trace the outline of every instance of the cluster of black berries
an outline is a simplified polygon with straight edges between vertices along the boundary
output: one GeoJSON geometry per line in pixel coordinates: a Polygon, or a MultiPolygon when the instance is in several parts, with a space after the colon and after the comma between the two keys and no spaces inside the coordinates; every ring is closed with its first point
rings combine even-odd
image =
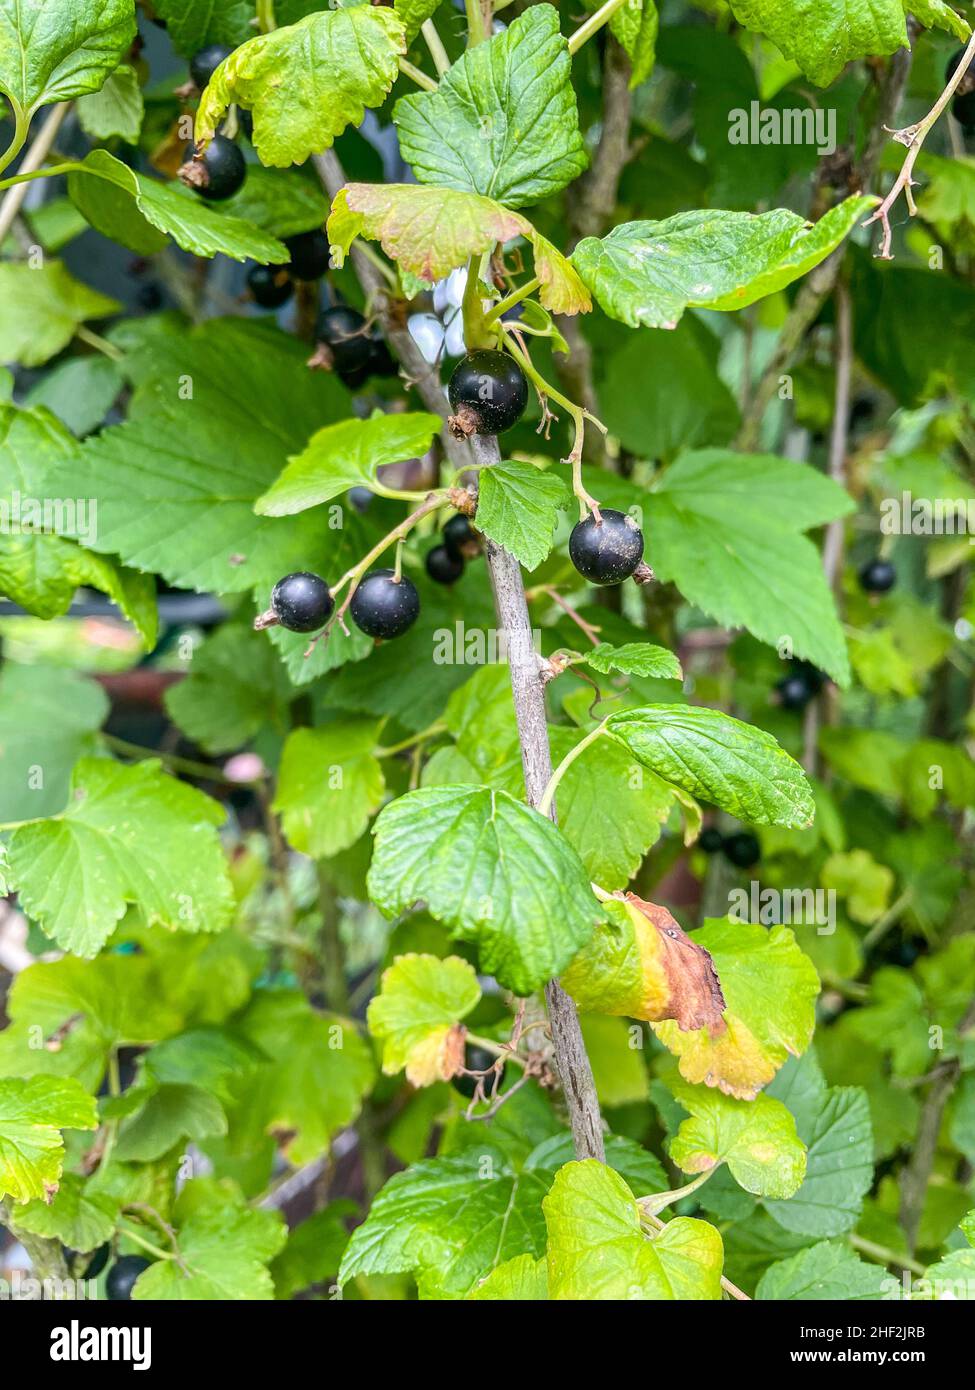
{"type": "MultiPolygon", "coordinates": [[[[411,580],[404,576],[397,577],[393,569],[381,568],[368,572],[356,587],[349,605],[350,615],[360,630],[375,638],[391,639],[402,635],[413,625],[420,611],[419,595],[411,580]]],[[[259,625],[268,625],[271,620],[290,631],[308,633],[320,630],[334,611],[334,601],[326,581],[311,572],[296,572],[280,579],[272,590],[270,609],[273,619],[259,620],[259,625]]]]}
{"type": "MultiPolygon", "coordinates": [[[[952,110],[955,117],[964,128],[967,134],[975,133],[975,61],[973,59],[955,92],[952,102],[952,110]]],[[[957,69],[964,55],[964,50],[959,50],[949,59],[945,73],[946,81],[950,81],[957,69]]]]}
{"type": "Polygon", "coordinates": [[[441,535],[441,541],[427,553],[425,564],[429,577],[437,583],[449,586],[456,582],[464,572],[466,559],[476,557],[480,548],[479,538],[465,515],[457,513],[444,525],[441,535]]]}
{"type": "Polygon", "coordinates": [[[723,852],[726,858],[736,867],[744,869],[753,867],[760,859],[760,846],[756,837],[748,831],[739,831],[726,836],[716,826],[709,826],[702,831],[698,841],[699,847],[706,853],[711,854],[723,852]]]}
{"type": "Polygon", "coordinates": [[[824,682],[823,673],[806,661],[793,661],[791,665],[790,671],[777,682],[775,689],[778,703],[786,711],[801,712],[822,689],[824,682]]]}

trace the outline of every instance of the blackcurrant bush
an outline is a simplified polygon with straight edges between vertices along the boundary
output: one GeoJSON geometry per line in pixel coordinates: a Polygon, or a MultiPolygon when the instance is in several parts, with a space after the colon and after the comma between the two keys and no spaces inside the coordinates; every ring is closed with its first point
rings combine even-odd
{"type": "Polygon", "coordinates": [[[467,516],[462,513],[457,513],[446,522],[442,531],[443,546],[454,559],[463,559],[470,554],[477,545],[478,538],[467,516]]]}
{"type": "Polygon", "coordinates": [[[294,286],[286,271],[278,266],[266,266],[258,264],[252,267],[247,275],[247,285],[251,296],[256,304],[263,308],[276,309],[286,303],[293,293],[294,286]]]}
{"type": "Polygon", "coordinates": [[[453,432],[463,437],[474,433],[495,434],[508,430],[520,419],[528,403],[528,383],[519,365],[508,354],[490,349],[478,349],[467,354],[454,369],[448,384],[448,397],[454,414],[450,422],[453,432]]]}
{"type": "Polygon", "coordinates": [[[721,831],[715,826],[708,826],[703,829],[698,840],[698,844],[701,850],[708,854],[718,853],[722,848],[724,843],[724,837],[721,831]]]}
{"type": "Polygon", "coordinates": [[[893,588],[896,582],[896,570],[891,561],[876,557],[861,568],[859,575],[860,586],[865,592],[873,594],[885,594],[893,588]]]}
{"type": "Polygon", "coordinates": [[[369,572],[358,585],[352,597],[349,610],[356,625],[366,634],[375,638],[390,639],[400,636],[410,628],[419,614],[420,604],[416,588],[408,578],[402,576],[397,580],[392,569],[383,568],[369,572]]]}
{"type": "Polygon", "coordinates": [[[230,198],[242,188],[246,175],[246,165],[243,154],[235,142],[227,137],[218,134],[213,137],[202,156],[196,157],[191,146],[187,153],[187,161],[180,170],[180,179],[204,198],[211,201],[222,201],[230,198]]]}
{"type": "Polygon", "coordinates": [[[207,86],[215,70],[233,52],[231,48],[217,44],[212,44],[201,49],[191,58],[189,66],[191,78],[196,87],[201,91],[207,86]]]}
{"type": "Polygon", "coordinates": [[[815,692],[802,673],[798,671],[794,671],[780,680],[775,687],[778,697],[778,702],[783,709],[791,711],[802,711],[813,697],[815,692]]]}
{"type": "Polygon", "coordinates": [[[296,279],[304,281],[318,280],[329,269],[330,255],[328,239],[322,229],[314,229],[284,238],[284,242],[291,254],[290,271],[296,279]]]}
{"type": "Polygon", "coordinates": [[[464,571],[464,560],[453,553],[444,545],[438,545],[430,550],[427,554],[425,563],[427,572],[430,578],[439,584],[450,585],[460,578],[464,571]]]}
{"type": "Polygon", "coordinates": [[[372,342],[363,316],[356,310],[345,305],[335,305],[321,310],[316,323],[316,338],[330,349],[335,370],[340,373],[355,373],[368,369],[372,348],[372,342]]]}
{"type": "Polygon", "coordinates": [[[139,1256],[127,1255],[119,1258],[109,1270],[106,1279],[106,1298],[111,1301],[131,1301],[133,1287],[139,1276],[150,1267],[151,1261],[139,1256]]]}
{"type": "Polygon", "coordinates": [[[722,847],[724,854],[731,863],[737,867],[745,869],[752,867],[758,862],[760,855],[760,846],[756,837],[748,831],[740,831],[725,837],[722,847]]]}
{"type": "Polygon", "coordinates": [[[274,587],[271,597],[271,608],[280,625],[291,631],[300,632],[312,632],[322,627],[333,611],[333,602],[327,583],[317,575],[307,572],[296,572],[282,578],[274,587]]]}
{"type": "Polygon", "coordinates": [[[599,585],[618,584],[633,574],[643,557],[644,539],[642,532],[631,517],[611,509],[603,509],[599,521],[592,515],[575,525],[569,540],[569,554],[575,568],[592,583],[599,585]]]}

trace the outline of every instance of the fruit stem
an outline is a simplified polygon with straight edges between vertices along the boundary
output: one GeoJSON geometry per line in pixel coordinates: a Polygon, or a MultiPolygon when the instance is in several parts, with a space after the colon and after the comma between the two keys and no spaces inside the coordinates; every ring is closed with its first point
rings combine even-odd
{"type": "Polygon", "coordinates": [[[563,759],[551,776],[537,808],[540,813],[546,817],[550,815],[556,791],[560,782],[568,769],[584,750],[605,733],[605,720],[579,742],[563,759]]]}
{"type": "Polygon", "coordinates": [[[126,1239],[130,1240],[160,1260],[172,1260],[177,1258],[173,1251],[167,1251],[138,1235],[126,1225],[120,1227],[120,1231],[126,1239]]]}
{"type": "Polygon", "coordinates": [[[602,630],[583,619],[576,611],[557,591],[553,586],[542,585],[528,593],[529,600],[541,594],[546,596],[566,613],[594,646],[600,646],[600,638],[597,634],[602,630]]]}
{"type": "Polygon", "coordinates": [[[485,1050],[506,1061],[510,1060],[523,1067],[526,1065],[525,1060],[508,1044],[502,1044],[469,1031],[466,1034],[466,1041],[485,1050]]]}
{"type": "Polygon", "coordinates": [[[11,164],[25,144],[30,123],[19,106],[11,100],[11,104],[15,119],[15,127],[13,137],[7,149],[0,157],[0,173],[11,164]]]}
{"type": "Polygon", "coordinates": [[[396,744],[387,747],[379,746],[374,751],[374,757],[381,758],[391,756],[425,742],[439,734],[446,731],[446,725],[441,722],[436,722],[424,730],[407,738],[396,744]]]}
{"type": "Polygon", "coordinates": [[[541,283],[538,277],[533,277],[494,305],[484,316],[484,325],[488,326],[500,319],[503,315],[538,289],[541,283]]]}
{"type": "Polygon", "coordinates": [[[125,354],[115,345],[83,324],[78,324],[75,330],[75,336],[80,340],[114,361],[120,361],[124,359],[125,354]]]}
{"type": "Polygon", "coordinates": [[[421,32],[426,43],[438,74],[442,75],[449,70],[451,64],[433,19],[426,19],[421,26],[421,32]]]}
{"type": "Polygon", "coordinates": [[[396,544],[396,551],[394,565],[393,582],[398,584],[402,578],[402,557],[404,545],[404,539],[400,538],[396,544]]]}
{"type": "Polygon", "coordinates": [[[467,275],[462,303],[463,324],[465,345],[468,351],[477,348],[493,346],[496,340],[496,334],[488,330],[486,317],[484,311],[480,272],[482,260],[481,253],[475,253],[470,257],[467,267],[467,275]]]}
{"type": "Polygon", "coordinates": [[[624,5],[629,0],[608,0],[581,25],[568,39],[568,48],[570,55],[574,55],[591,37],[611,19],[612,15],[624,5]]]}
{"type": "Polygon", "coordinates": [[[567,460],[572,469],[572,487],[580,508],[580,519],[584,519],[589,511],[599,522],[601,515],[599,503],[585,490],[581,472],[585,422],[587,418],[605,434],[607,430],[605,425],[582,407],[575,404],[544,379],[535,368],[527,352],[518,345],[516,331],[500,320],[498,326],[504,335],[507,348],[535,386],[540,398],[551,398],[568,411],[573,420],[575,429],[573,446],[567,460]]]}
{"type": "Polygon", "coordinates": [[[420,69],[404,58],[399,58],[399,69],[404,75],[409,77],[419,86],[427,91],[435,91],[439,88],[437,81],[430,77],[420,69]]]}

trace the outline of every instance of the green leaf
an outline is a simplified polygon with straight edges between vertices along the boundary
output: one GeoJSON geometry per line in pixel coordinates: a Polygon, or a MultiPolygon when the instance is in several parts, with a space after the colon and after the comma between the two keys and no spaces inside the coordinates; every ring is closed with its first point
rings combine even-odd
{"type": "Polygon", "coordinates": [[[393,8],[403,21],[406,29],[407,41],[412,42],[423,24],[427,19],[431,18],[439,7],[441,0],[393,0],[393,8]]]}
{"type": "Polygon", "coordinates": [[[651,1238],[642,1231],[639,1209],[630,1189],[618,1173],[592,1159],[566,1164],[559,1172],[543,1205],[548,1235],[547,1259],[549,1296],[552,1300],[614,1301],[719,1300],[723,1251],[720,1233],[706,1222],[685,1218],[669,1221],[663,1231],[651,1238]]]}
{"type": "Polygon", "coordinates": [[[143,96],[138,76],[134,68],[127,64],[122,64],[108,77],[100,91],[81,97],[77,105],[79,124],[92,140],[107,140],[118,136],[131,145],[137,142],[141,128],[144,110],[143,96]]]}
{"type": "Polygon", "coordinates": [[[24,262],[0,262],[0,301],[5,306],[0,328],[0,360],[30,367],[41,365],[67,345],[74,335],[78,326],[88,320],[103,318],[118,312],[121,306],[115,301],[74,279],[59,260],[47,260],[35,268],[24,262]]]}
{"type": "Polygon", "coordinates": [[[375,486],[379,467],[425,455],[442,423],[440,417],[425,413],[377,414],[366,420],[351,419],[319,429],[301,452],[291,456],[286,467],[272,485],[254,504],[258,515],[273,516],[291,515],[335,498],[357,485],[375,486]]]}
{"type": "Polygon", "coordinates": [[[110,1240],[115,1231],[120,1203],[110,1194],[94,1190],[79,1176],[68,1173],[62,1175],[56,1194],[50,1201],[36,1198],[16,1211],[16,1229],[47,1239],[55,1239],[78,1253],[89,1253],[110,1240]]]}
{"type": "Polygon", "coordinates": [[[223,808],[200,792],[163,774],[155,760],[128,767],[102,759],[82,758],[73,771],[70,803],[60,816],[13,830],[7,851],[11,878],[18,885],[22,907],[62,948],[92,958],[110,936],[131,903],[146,923],[184,931],[216,931],[227,922],[232,906],[231,886],[216,830],[226,816],[223,808]]]}
{"type": "Polygon", "coordinates": [[[610,30],[630,60],[632,68],[629,84],[631,89],[638,86],[649,78],[655,65],[659,18],[655,0],[628,0],[611,16],[609,24],[610,30]]]}
{"type": "Polygon", "coordinates": [[[386,795],[382,769],[373,751],[377,744],[378,728],[377,721],[348,718],[318,729],[298,728],[288,736],[282,755],[273,807],[281,815],[286,836],[293,847],[315,858],[326,858],[356,843],[386,795]]]}
{"type": "Polygon", "coordinates": [[[379,993],[368,1003],[367,1020],[370,1033],[382,1043],[382,1069],[389,1076],[405,1069],[407,1080],[414,1086],[426,1086],[437,1080],[449,1080],[464,1059],[464,1030],[459,1023],[476,1005],[482,996],[473,966],[455,955],[443,959],[430,955],[412,953],[398,957],[382,975],[379,993]]]}
{"type": "Polygon", "coordinates": [[[498,1266],[468,1294],[468,1298],[475,1301],[546,1301],[548,1297],[547,1286],[547,1263],[545,1259],[536,1260],[531,1254],[511,1258],[498,1266]]]}
{"type": "Polygon", "coordinates": [[[482,970],[494,974],[502,985],[520,995],[530,994],[548,978],[559,974],[590,935],[601,913],[589,886],[588,874],[574,849],[549,820],[509,796],[486,787],[424,788],[401,797],[385,808],[376,821],[374,854],[368,880],[371,899],[389,917],[424,898],[432,915],[448,924],[456,938],[475,942],[482,970]]]}
{"type": "Polygon", "coordinates": [[[662,679],[683,680],[683,671],[679,660],[675,654],[661,647],[646,643],[627,643],[615,648],[611,643],[602,642],[593,649],[582,654],[585,664],[602,673],[618,672],[662,679]]]}
{"type": "Polygon", "coordinates": [[[693,1117],[683,1122],[670,1145],[670,1158],[686,1173],[704,1173],[724,1162],[739,1185],[755,1195],[789,1199],[800,1187],[806,1172],[806,1152],[796,1133],[795,1120],[784,1104],[766,1094],[749,1101],[736,1099],[706,1087],[679,1084],[673,1088],[677,1100],[693,1117]]]}
{"type": "Polygon", "coordinates": [[[946,0],[902,0],[904,10],[913,14],[927,28],[939,28],[952,34],[965,44],[971,35],[971,28],[964,18],[956,12],[946,0]]]}
{"type": "Polygon", "coordinates": [[[634,1029],[625,1019],[595,1014],[585,1014],[580,1019],[586,1050],[589,1056],[600,1103],[605,1109],[638,1104],[649,1100],[649,1080],[642,1047],[642,1030],[634,1029]]]}
{"type": "Polygon", "coordinates": [[[124,380],[118,364],[111,358],[93,354],[88,356],[70,358],[52,369],[27,393],[26,404],[31,407],[44,407],[60,420],[75,436],[85,436],[101,423],[123,388],[124,380]]]}
{"type": "Polygon", "coordinates": [[[908,45],[904,11],[901,0],[821,0],[815,5],[789,4],[779,0],[728,0],[735,18],[749,29],[767,35],[786,57],[794,59],[804,74],[821,87],[829,86],[847,63],[858,58],[886,55],[908,45]]]}
{"type": "Polygon", "coordinates": [[[241,219],[278,238],[289,237],[309,230],[323,228],[328,215],[330,203],[319,182],[307,176],[304,170],[284,170],[267,168],[257,163],[248,164],[245,182],[238,192],[220,204],[221,214],[241,219]]]}
{"type": "Polygon", "coordinates": [[[83,0],[63,0],[56,5],[37,0],[0,0],[0,91],[7,95],[14,107],[28,117],[42,105],[65,101],[98,90],[124,57],[136,35],[134,0],[105,0],[96,7],[83,0]]]}
{"type": "Polygon", "coordinates": [[[590,295],[572,264],[526,218],[489,198],[456,189],[412,184],[379,184],[349,183],[335,195],[327,225],[334,265],[341,266],[352,242],[360,235],[380,242],[385,252],[406,272],[430,283],[447,276],[452,270],[466,264],[472,255],[493,249],[497,242],[507,242],[521,235],[533,246],[535,275],[540,281],[539,299],[543,307],[555,313],[576,314],[591,309],[590,295]]]}
{"type": "Polygon", "coordinates": [[[333,1279],[337,1274],[343,1253],[349,1238],[345,1220],[356,1213],[356,1206],[352,1201],[341,1199],[330,1203],[303,1220],[289,1231],[287,1244],[270,1266],[277,1300],[288,1300],[312,1286],[333,1279]]]}
{"type": "Polygon", "coordinates": [[[362,5],[312,14],[296,23],[250,39],[234,51],[217,69],[202,96],[197,113],[195,134],[197,142],[210,142],[229,106],[235,103],[253,111],[253,144],[263,164],[284,167],[327,149],[348,125],[358,126],[368,107],[379,106],[397,78],[399,56],[406,52],[404,21],[390,8],[362,5]]]}
{"type": "Polygon", "coordinates": [[[606,731],[635,757],[667,781],[753,824],[778,824],[796,828],[811,824],[816,812],[811,789],[801,768],[779,745],[770,734],[708,707],[676,705],[653,705],[619,711],[606,720],[606,731]]]}
{"type": "Polygon", "coordinates": [[[272,645],[251,629],[235,622],[222,625],[194,652],[185,678],[165,689],[164,702],[168,715],[191,739],[211,754],[227,753],[249,742],[267,724],[284,733],[288,708],[295,693],[272,645]]]}
{"type": "Polygon", "coordinates": [[[271,1300],[274,1296],[274,1285],[266,1263],[285,1245],[287,1233],[283,1218],[279,1212],[229,1205],[212,1210],[205,1207],[193,1212],[178,1228],[179,1260],[158,1260],[140,1275],[133,1289],[132,1298],[137,1301],[150,1300],[235,1301],[271,1300]]]}
{"type": "MultiPolygon", "coordinates": [[[[656,1035],[679,1059],[681,1075],[690,1083],[716,1085],[723,1093],[751,1100],[773,1077],[790,1053],[796,1057],[808,1047],[813,1032],[819,983],[815,967],[798,946],[790,928],[711,919],[692,935],[692,941],[710,953],[725,999],[724,1030],[681,1030],[672,1019],[651,1024],[656,1035]]],[[[797,1126],[801,1138],[810,1146],[801,1122],[797,1126]]]]}
{"type": "Polygon", "coordinates": [[[253,36],[254,3],[250,0],[210,0],[202,5],[196,0],[153,0],[153,10],[157,17],[166,21],[167,34],[175,50],[185,58],[190,58],[203,47],[213,44],[220,44],[233,48],[253,36]]]}
{"type": "MultiPolygon", "coordinates": [[[[163,1084],[147,1096],[140,1108],[122,1123],[113,1153],[115,1158],[124,1162],[152,1162],[161,1158],[175,1146],[186,1141],[199,1142],[209,1137],[227,1133],[227,1122],[221,1102],[206,1090],[192,1084],[163,1084]]],[[[126,1103],[136,1098],[131,1088],[125,1097],[126,1103]]]]}
{"type": "Polygon", "coordinates": [[[768,456],[746,456],[718,450],[704,450],[683,456],[665,472],[656,490],[646,499],[654,570],[662,579],[675,581],[685,598],[726,627],[744,626],[761,641],[774,645],[787,638],[795,655],[813,662],[844,686],[850,677],[843,635],[816,546],[799,532],[850,512],[854,506],[847,494],[813,468],[768,456]],[[729,528],[728,515],[735,515],[736,525],[729,528]]]}
{"type": "Polygon", "coordinates": [[[787,1202],[766,1199],[765,1207],[776,1222],[788,1231],[818,1237],[838,1235],[854,1227],[859,1217],[862,1199],[873,1183],[873,1141],[867,1093],[860,1087],[828,1088],[813,1051],[799,1061],[789,1062],[768,1090],[788,1107],[796,1118],[796,1128],[808,1151],[806,1177],[797,1194],[787,1202]]]}
{"type": "Polygon", "coordinates": [[[588,163],[578,121],[567,40],[560,34],[558,13],[550,4],[537,4],[511,22],[507,29],[464,53],[443,76],[436,91],[414,93],[400,100],[393,111],[402,154],[421,183],[448,187],[493,198],[504,206],[519,207],[555,194],[581,174],[588,163]]]}
{"type": "Polygon", "coordinates": [[[104,150],[93,150],[68,176],[69,195],[96,230],[142,254],[160,249],[168,235],[185,251],[208,258],[220,254],[239,261],[251,259],[264,263],[280,263],[289,260],[289,252],[280,240],[239,217],[215,209],[191,191],[174,182],[167,183],[137,173],[104,150]]]}
{"type": "Polygon", "coordinates": [[[503,461],[480,470],[476,523],[478,530],[511,553],[529,571],[535,570],[549,554],[560,511],[568,505],[571,495],[567,484],[557,473],[520,461],[503,461]]]}
{"type": "Polygon", "coordinates": [[[109,712],[109,702],[101,686],[66,668],[16,665],[7,662],[0,672],[0,820],[9,822],[43,817],[61,811],[68,797],[71,770],[82,753],[95,751],[93,735],[101,726],[109,712]]]}
{"type": "Polygon", "coordinates": [[[240,1032],[270,1060],[242,1079],[237,1090],[237,1103],[230,1115],[231,1133],[245,1152],[255,1149],[267,1133],[278,1137],[284,1154],[296,1167],[325,1155],[333,1135],[354,1121],[376,1075],[371,1051],[350,1021],[314,1011],[300,992],[288,990],[257,991],[239,1022],[240,1032]]]}
{"type": "Polygon", "coordinates": [[[707,210],[681,213],[662,222],[642,221],[618,224],[605,238],[583,238],[571,256],[572,263],[607,315],[633,327],[673,328],[688,306],[733,311],[784,288],[823,261],[876,204],[876,198],[861,196],[848,198],[813,224],[785,208],[761,214],[707,210]]]}
{"type": "MultiPolygon", "coordinates": [[[[663,780],[636,762],[626,749],[610,741],[600,740],[591,745],[570,765],[558,787],[556,801],[561,831],[575,848],[592,878],[609,891],[624,887],[639,868],[647,851],[657,842],[674,803],[674,792],[663,780]]],[[[580,742],[585,732],[554,726],[548,731],[554,760],[560,761],[580,742]]],[[[516,784],[522,773],[516,746],[512,748],[509,763],[513,770],[512,782],[516,784]]]]}
{"type": "Polygon", "coordinates": [[[800,1301],[817,1300],[848,1301],[875,1301],[889,1296],[894,1279],[883,1266],[867,1263],[845,1245],[826,1241],[813,1245],[771,1265],[760,1280],[754,1297],[761,1301],[800,1301]]]}
{"type": "Polygon", "coordinates": [[[44,1076],[27,1081],[17,1078],[0,1079],[0,1197],[11,1196],[16,1203],[25,1203],[34,1198],[49,1200],[57,1190],[64,1157],[64,1145],[61,1131],[65,1129],[96,1129],[97,1115],[94,1099],[73,1079],[44,1076]]]}
{"type": "MultiPolygon", "coordinates": [[[[92,543],[100,550],[121,554],[128,563],[159,574],[178,587],[227,593],[260,588],[263,608],[277,577],[307,567],[309,555],[335,556],[339,573],[345,556],[362,555],[363,525],[356,516],[342,514],[340,529],[333,529],[321,512],[295,522],[256,517],[252,505],[278,474],[289,454],[302,447],[311,432],[343,409],[346,394],[330,375],[305,370],[303,345],[261,323],[213,319],[191,334],[154,342],[145,352],[146,377],[137,390],[127,422],[86,441],[81,451],[86,495],[98,501],[98,533],[92,543]],[[234,373],[227,374],[226,362],[234,361],[234,373]]],[[[69,497],[76,488],[79,463],[65,455],[45,475],[49,494],[69,497]]]]}

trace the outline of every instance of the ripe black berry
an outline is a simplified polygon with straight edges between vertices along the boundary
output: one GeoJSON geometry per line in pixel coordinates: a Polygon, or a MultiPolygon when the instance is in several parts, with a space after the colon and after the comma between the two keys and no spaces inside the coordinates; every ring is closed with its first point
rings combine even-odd
{"type": "Polygon", "coordinates": [[[419,614],[420,604],[416,588],[408,578],[402,576],[396,581],[393,569],[383,568],[369,572],[355,590],[350,605],[350,613],[357,626],[368,635],[376,638],[391,639],[400,636],[410,628],[419,614]]]}
{"type": "Polygon", "coordinates": [[[317,280],[328,270],[330,261],[329,241],[321,228],[308,231],[284,238],[284,242],[291,254],[290,271],[296,279],[307,281],[317,280]]]}
{"type": "Polygon", "coordinates": [[[360,513],[365,512],[371,504],[373,499],[373,493],[367,488],[363,486],[355,486],[349,489],[348,498],[351,505],[360,513]]]}
{"type": "Polygon", "coordinates": [[[95,1250],[90,1256],[82,1277],[86,1279],[95,1278],[106,1267],[111,1251],[110,1244],[106,1242],[95,1250]]]}
{"type": "Polygon", "coordinates": [[[386,342],[382,336],[372,338],[369,362],[369,374],[380,377],[395,377],[398,373],[398,365],[391,353],[386,342]]]}
{"type": "Polygon", "coordinates": [[[109,1270],[106,1279],[106,1298],[111,1301],[131,1301],[133,1286],[142,1272],[149,1268],[151,1261],[139,1256],[127,1255],[119,1258],[109,1270]]]}
{"type": "MultiPolygon", "coordinates": [[[[466,1046],[464,1066],[467,1071],[480,1072],[488,1072],[495,1060],[495,1056],[486,1049],[476,1045],[466,1046]]],[[[451,1085],[461,1094],[470,1099],[474,1097],[478,1077],[460,1074],[452,1078],[451,1085]]],[[[488,1075],[483,1078],[484,1089],[490,1094],[493,1082],[492,1077],[488,1075]]]]}
{"type": "Polygon", "coordinates": [[[263,308],[275,309],[286,303],[293,293],[293,284],[286,271],[277,266],[258,265],[252,267],[247,275],[247,283],[249,291],[256,304],[263,308]]]}
{"type": "Polygon", "coordinates": [[[330,349],[335,370],[341,373],[356,373],[368,368],[372,350],[372,341],[368,332],[365,319],[358,311],[345,305],[334,305],[323,310],[318,316],[316,327],[316,338],[330,349]]]}
{"type": "Polygon", "coordinates": [[[611,509],[602,509],[600,521],[590,515],[574,527],[569,540],[569,555],[576,569],[591,582],[598,585],[618,584],[633,574],[643,557],[644,539],[642,532],[631,517],[611,509]]]}
{"type": "Polygon", "coordinates": [[[272,591],[271,608],[280,625],[291,631],[300,632],[312,632],[322,627],[332,612],[333,602],[328,586],[319,576],[308,572],[296,572],[279,580],[272,591]]]}
{"type": "Polygon", "coordinates": [[[443,545],[451,556],[456,559],[463,559],[471,553],[478,544],[477,536],[467,516],[462,513],[457,513],[446,522],[442,530],[443,545]]]}
{"type": "MultiPolygon", "coordinates": [[[[965,75],[956,89],[952,103],[953,114],[964,127],[975,127],[975,59],[969,65],[965,75]]],[[[964,55],[964,50],[958,50],[949,58],[945,72],[946,83],[953,77],[964,55]]]]}
{"type": "Polygon", "coordinates": [[[708,854],[718,853],[722,848],[724,843],[724,837],[721,831],[715,826],[708,826],[703,829],[698,840],[698,844],[701,850],[708,854]]]}
{"type": "Polygon", "coordinates": [[[439,584],[450,585],[460,578],[464,571],[464,560],[451,552],[446,545],[438,545],[428,552],[426,558],[426,569],[430,578],[439,584]]]}
{"type": "Polygon", "coordinates": [[[896,571],[894,566],[890,561],[877,557],[870,561],[862,567],[859,573],[859,580],[861,587],[865,592],[875,594],[884,594],[891,590],[896,582],[896,571]]]}
{"type": "Polygon", "coordinates": [[[495,350],[479,349],[466,354],[454,370],[448,384],[448,397],[454,414],[450,422],[453,432],[461,437],[473,434],[496,434],[511,428],[523,415],[528,399],[528,383],[520,367],[511,356],[495,350]]]}
{"type": "Polygon", "coordinates": [[[223,201],[233,196],[243,185],[246,175],[246,164],[242,153],[234,141],[217,133],[201,156],[195,156],[191,147],[187,154],[187,161],[180,170],[180,179],[204,198],[211,201],[223,201]]]}
{"type": "Polygon", "coordinates": [[[775,687],[779,703],[783,709],[791,711],[802,711],[812,698],[815,692],[803,674],[797,670],[779,680],[775,687]]]}
{"type": "Polygon", "coordinates": [[[750,868],[758,862],[760,855],[760,844],[754,835],[748,832],[742,831],[727,836],[724,840],[722,848],[729,861],[738,868],[750,868]]]}
{"type": "Polygon", "coordinates": [[[232,52],[231,48],[217,44],[212,44],[201,49],[191,58],[189,66],[191,78],[196,87],[201,91],[206,87],[216,69],[232,52]]]}

